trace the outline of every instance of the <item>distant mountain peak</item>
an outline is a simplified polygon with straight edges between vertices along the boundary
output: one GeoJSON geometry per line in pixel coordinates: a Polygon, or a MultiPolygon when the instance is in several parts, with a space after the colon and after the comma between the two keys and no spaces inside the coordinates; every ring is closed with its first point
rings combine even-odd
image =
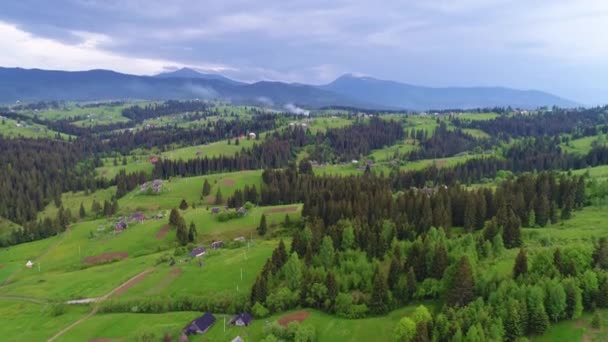
{"type": "Polygon", "coordinates": [[[160,78],[170,78],[193,79],[220,80],[232,84],[241,84],[241,83],[228,78],[222,75],[218,74],[209,74],[203,73],[195,69],[186,67],[181,68],[173,71],[169,71],[158,74],[153,77],[160,78]]]}

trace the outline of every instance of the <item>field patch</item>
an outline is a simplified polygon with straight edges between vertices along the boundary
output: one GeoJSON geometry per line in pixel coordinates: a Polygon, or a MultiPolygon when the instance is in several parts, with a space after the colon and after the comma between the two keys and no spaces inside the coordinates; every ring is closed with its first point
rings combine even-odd
{"type": "Polygon", "coordinates": [[[103,263],[115,260],[120,260],[124,259],[128,257],[128,252],[107,252],[109,253],[104,253],[100,255],[86,257],[84,260],[85,263],[90,264],[96,264],[103,263]]]}
{"type": "Polygon", "coordinates": [[[287,213],[296,212],[298,211],[298,207],[296,206],[290,206],[292,207],[287,207],[275,208],[264,211],[264,214],[268,214],[287,213]]]}
{"type": "Polygon", "coordinates": [[[278,320],[278,323],[283,326],[287,326],[288,324],[292,322],[296,322],[300,323],[306,319],[310,314],[306,311],[300,311],[288,315],[283,317],[278,320]]]}
{"type": "Polygon", "coordinates": [[[234,186],[236,182],[234,181],[236,180],[230,179],[225,179],[221,181],[224,186],[234,186]]]}
{"type": "Polygon", "coordinates": [[[146,294],[157,294],[161,292],[166,288],[176,279],[183,273],[183,269],[181,268],[174,268],[167,273],[166,272],[166,276],[161,279],[154,288],[150,289],[146,294]]]}
{"type": "Polygon", "coordinates": [[[168,225],[163,226],[163,228],[159,231],[158,231],[156,235],[156,239],[163,239],[163,237],[167,234],[170,229],[170,225],[166,224],[168,225]]]}

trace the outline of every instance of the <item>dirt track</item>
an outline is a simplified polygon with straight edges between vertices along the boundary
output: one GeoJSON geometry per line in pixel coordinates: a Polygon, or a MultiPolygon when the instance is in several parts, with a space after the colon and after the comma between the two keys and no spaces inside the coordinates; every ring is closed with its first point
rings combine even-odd
{"type": "Polygon", "coordinates": [[[167,234],[170,229],[170,227],[168,224],[164,226],[163,227],[156,235],[156,238],[160,240],[161,239],[167,234]]]}
{"type": "Polygon", "coordinates": [[[95,264],[102,263],[114,260],[119,260],[124,259],[128,257],[128,252],[107,252],[109,253],[104,253],[99,255],[86,257],[84,260],[85,263],[90,264],[95,264]]]}
{"type": "Polygon", "coordinates": [[[290,322],[297,322],[299,323],[303,321],[309,316],[309,312],[305,311],[299,311],[283,317],[278,320],[278,323],[283,326],[287,326],[290,322]]]}
{"type": "Polygon", "coordinates": [[[299,209],[298,208],[297,206],[293,206],[291,207],[276,208],[270,209],[265,211],[264,214],[269,214],[286,213],[295,212],[299,209]]]}
{"type": "MultiPolygon", "coordinates": [[[[95,302],[99,303],[109,298],[115,294],[119,294],[123,293],[130,288],[145,278],[146,275],[154,270],[152,269],[148,269],[138,274],[100,298],[95,302]]],[[[47,340],[47,342],[51,342],[56,340],[70,330],[75,326],[81,323],[89,318],[95,314],[98,310],[98,306],[96,304],[92,311],[85,316],[79,319],[60,331],[52,337],[47,340]]]]}

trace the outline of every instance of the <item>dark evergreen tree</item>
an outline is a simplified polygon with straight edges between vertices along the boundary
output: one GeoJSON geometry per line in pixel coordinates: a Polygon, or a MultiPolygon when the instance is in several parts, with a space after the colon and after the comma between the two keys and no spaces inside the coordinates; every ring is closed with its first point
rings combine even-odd
{"type": "Polygon", "coordinates": [[[265,235],[267,231],[267,227],[266,216],[265,214],[262,214],[259,226],[257,227],[257,231],[260,236],[264,236],[265,235]]]}
{"type": "Polygon", "coordinates": [[[513,269],[513,276],[514,278],[518,278],[519,276],[527,274],[528,270],[528,264],[526,251],[522,248],[519,252],[515,260],[514,268],[513,269]]]}
{"type": "Polygon", "coordinates": [[[197,230],[195,225],[194,222],[191,222],[189,227],[188,234],[188,241],[190,242],[194,242],[196,239],[197,234],[197,230]]]}
{"type": "Polygon", "coordinates": [[[186,210],[188,207],[188,205],[185,199],[181,199],[183,200],[180,202],[179,208],[182,210],[186,210]]]}
{"type": "Polygon", "coordinates": [[[86,213],[83,203],[81,202],[79,210],[79,216],[81,219],[85,217],[86,215],[86,213]]]}
{"type": "Polygon", "coordinates": [[[206,196],[210,195],[211,190],[211,186],[207,179],[205,179],[204,182],[202,190],[202,196],[206,196]]]}
{"type": "Polygon", "coordinates": [[[369,307],[371,312],[379,315],[388,312],[389,308],[389,292],[388,287],[385,276],[383,275],[381,271],[377,268],[375,272],[373,280],[373,284],[369,307]]]}
{"type": "Polygon", "coordinates": [[[475,298],[475,285],[471,265],[467,256],[462,256],[457,265],[451,280],[450,285],[447,291],[447,296],[446,301],[448,305],[458,307],[465,306],[475,298]]]}

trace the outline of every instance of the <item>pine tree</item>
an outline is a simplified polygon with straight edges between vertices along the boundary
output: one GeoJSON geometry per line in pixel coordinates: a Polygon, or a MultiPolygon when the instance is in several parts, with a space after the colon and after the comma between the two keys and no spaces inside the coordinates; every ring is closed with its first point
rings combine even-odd
{"type": "Polygon", "coordinates": [[[190,242],[194,242],[196,239],[197,234],[197,230],[195,225],[194,222],[191,222],[189,227],[188,234],[188,241],[190,242]]]}
{"type": "Polygon", "coordinates": [[[535,212],[536,224],[541,227],[544,227],[549,222],[550,216],[550,205],[549,200],[546,195],[542,195],[539,199],[535,212]]]}
{"type": "Polygon", "coordinates": [[[99,203],[95,200],[93,200],[93,202],[91,206],[91,211],[96,215],[94,216],[98,217],[102,209],[99,203]]]}
{"type": "Polygon", "coordinates": [[[180,203],[179,208],[182,210],[186,210],[188,207],[188,205],[186,201],[184,200],[186,199],[182,199],[182,201],[180,203]]]}
{"type": "Polygon", "coordinates": [[[521,244],[521,224],[519,219],[512,209],[509,209],[505,226],[503,228],[503,239],[505,247],[510,248],[519,247],[521,244]]]}
{"type": "Polygon", "coordinates": [[[514,300],[510,300],[507,304],[506,314],[503,319],[504,323],[505,340],[511,342],[516,340],[524,334],[524,329],[523,318],[521,317],[521,313],[519,309],[519,305],[514,300]]]}
{"type": "Polygon", "coordinates": [[[204,182],[202,190],[202,194],[203,196],[207,196],[210,195],[211,190],[211,186],[207,179],[205,179],[204,182]]]}
{"type": "Polygon", "coordinates": [[[337,283],[336,279],[332,272],[328,272],[325,279],[325,285],[327,289],[327,296],[329,300],[333,303],[334,303],[339,291],[339,287],[337,283]]]}
{"type": "Polygon", "coordinates": [[[470,232],[474,230],[477,222],[476,211],[476,204],[474,199],[473,194],[468,194],[466,202],[464,212],[464,227],[467,232],[470,232]]]}
{"type": "Polygon", "coordinates": [[[288,214],[286,214],[284,220],[283,226],[286,228],[292,227],[291,226],[291,220],[288,214]]]}
{"type": "Polygon", "coordinates": [[[433,261],[433,265],[432,273],[433,277],[437,279],[442,279],[443,275],[449,264],[448,254],[445,245],[442,243],[438,243],[435,248],[435,253],[433,261]]]}
{"type": "Polygon", "coordinates": [[[386,279],[378,267],[376,269],[373,280],[373,285],[370,302],[370,311],[375,314],[384,314],[388,312],[389,306],[389,296],[388,287],[386,279]]]}
{"type": "Polygon", "coordinates": [[[408,298],[413,298],[414,294],[416,293],[417,287],[417,282],[414,270],[412,267],[410,267],[407,274],[406,280],[406,284],[407,288],[408,298]]]}
{"type": "Polygon", "coordinates": [[[169,224],[176,227],[181,218],[181,216],[179,212],[176,208],[173,208],[170,213],[169,220],[169,224]]]}
{"type": "Polygon", "coordinates": [[[83,203],[81,202],[79,210],[79,216],[81,219],[85,217],[86,215],[86,213],[83,203]]]}
{"type": "Polygon", "coordinates": [[[176,226],[176,236],[178,241],[181,245],[185,245],[187,244],[189,239],[188,236],[188,229],[187,231],[185,220],[181,217],[176,226]]]}
{"type": "Polygon", "coordinates": [[[223,197],[220,189],[218,188],[217,192],[216,193],[215,200],[215,204],[218,205],[222,204],[223,202],[223,197]]]}
{"type": "Polygon", "coordinates": [[[328,269],[333,266],[335,255],[334,247],[333,245],[333,241],[330,236],[326,235],[323,239],[319,251],[319,255],[321,263],[326,269],[328,269]]]}
{"type": "Polygon", "coordinates": [[[447,292],[447,305],[460,307],[466,305],[474,299],[475,295],[475,285],[472,272],[471,265],[467,256],[465,255],[459,260],[447,292]]]}
{"type": "Polygon", "coordinates": [[[398,283],[400,274],[402,273],[402,263],[397,256],[393,256],[389,269],[388,278],[387,280],[389,288],[392,292],[394,290],[398,283]]]}
{"type": "Polygon", "coordinates": [[[262,214],[259,226],[258,225],[257,231],[260,236],[264,236],[265,235],[267,231],[267,227],[266,218],[265,214],[262,214]]]}
{"type": "Polygon", "coordinates": [[[528,264],[526,251],[522,248],[519,252],[515,260],[514,268],[513,269],[513,277],[517,279],[520,275],[524,275],[527,274],[528,270],[528,264]]]}

